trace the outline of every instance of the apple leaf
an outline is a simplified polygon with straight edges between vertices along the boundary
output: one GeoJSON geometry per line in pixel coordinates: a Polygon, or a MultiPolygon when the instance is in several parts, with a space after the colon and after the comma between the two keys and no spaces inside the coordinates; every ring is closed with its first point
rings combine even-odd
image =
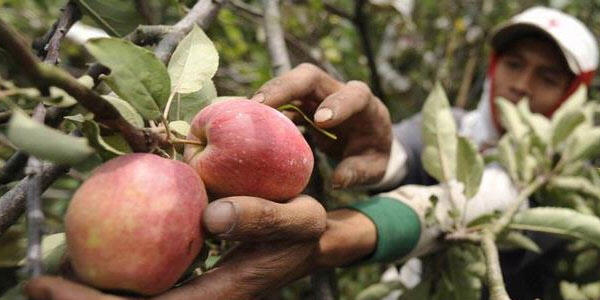
{"type": "Polygon", "coordinates": [[[112,0],[76,0],[76,2],[83,13],[91,18],[103,29],[110,35],[120,37],[124,36],[135,29],[140,24],[144,23],[143,17],[140,14],[136,8],[134,1],[112,0]]]}
{"type": "Polygon", "coordinates": [[[422,123],[423,127],[422,131],[424,148],[421,158],[426,171],[440,182],[446,182],[456,177],[457,140],[456,131],[456,125],[450,109],[447,97],[440,83],[436,83],[435,87],[426,100],[422,111],[423,119],[422,123]]]}
{"type": "Polygon", "coordinates": [[[55,162],[61,164],[75,164],[82,161],[94,152],[94,149],[88,145],[88,139],[67,135],[62,132],[39,123],[31,119],[24,113],[18,110],[15,110],[9,122],[7,133],[8,139],[20,149],[40,159],[55,162]]]}
{"type": "Polygon", "coordinates": [[[478,191],[482,176],[484,167],[483,160],[476,147],[471,141],[463,137],[458,137],[457,162],[457,180],[463,183],[465,187],[465,196],[469,198],[473,197],[478,191]]]}
{"type": "Polygon", "coordinates": [[[585,120],[585,115],[580,111],[567,111],[563,113],[559,119],[553,119],[552,126],[552,146],[557,147],[561,143],[566,140],[569,135],[585,120]]]}
{"type": "Polygon", "coordinates": [[[552,128],[556,128],[565,116],[565,114],[578,111],[581,112],[583,108],[587,98],[587,88],[585,85],[581,85],[579,89],[568,98],[560,107],[560,108],[553,113],[551,121],[552,123],[552,128]]]}
{"type": "Polygon", "coordinates": [[[541,249],[535,242],[525,235],[517,231],[509,231],[506,235],[502,236],[499,240],[499,244],[502,246],[507,246],[513,248],[521,248],[536,253],[541,253],[541,249]]]}
{"type": "Polygon", "coordinates": [[[513,146],[511,142],[511,137],[508,135],[504,135],[500,140],[498,144],[498,155],[500,163],[503,167],[509,174],[512,180],[515,181],[518,179],[517,166],[516,155],[513,146]]]}
{"type": "Polygon", "coordinates": [[[531,130],[537,140],[541,145],[544,149],[549,144],[551,131],[551,126],[550,122],[547,118],[540,114],[536,113],[532,113],[529,108],[529,102],[526,100],[519,102],[517,106],[518,111],[521,117],[531,130]]]}
{"type": "Polygon", "coordinates": [[[580,239],[595,245],[596,247],[600,247],[600,220],[597,216],[593,216],[580,213],[574,210],[566,208],[546,207],[538,207],[519,212],[515,216],[512,222],[509,226],[513,229],[536,231],[550,233],[580,239]]]}
{"type": "Polygon", "coordinates": [[[174,121],[169,123],[169,129],[180,135],[185,137],[188,135],[190,128],[190,124],[184,121],[180,120],[178,121],[174,121]]]}
{"type": "Polygon", "coordinates": [[[570,163],[575,161],[592,157],[600,152],[600,128],[596,127],[592,128],[582,126],[576,130],[568,140],[563,153],[566,161],[570,163]]]}
{"type": "Polygon", "coordinates": [[[101,96],[112,104],[119,112],[123,118],[134,126],[138,128],[144,128],[144,123],[143,119],[133,106],[126,101],[119,98],[107,95],[101,96]]]}
{"type": "Polygon", "coordinates": [[[496,104],[499,109],[501,118],[501,122],[503,126],[517,141],[527,134],[528,128],[522,120],[520,116],[519,112],[516,107],[513,103],[501,97],[497,97],[496,104]]]}
{"type": "Polygon", "coordinates": [[[178,93],[192,93],[201,89],[204,83],[212,78],[217,71],[219,59],[218,53],[213,43],[199,27],[195,25],[190,32],[178,45],[171,58],[168,65],[168,70],[171,80],[171,90],[178,93]]]}
{"type": "Polygon", "coordinates": [[[195,115],[203,108],[211,103],[211,100],[217,97],[216,89],[212,81],[210,79],[203,83],[202,89],[196,92],[187,94],[177,94],[171,105],[169,113],[169,120],[181,120],[190,123],[195,115]]]}
{"type": "Polygon", "coordinates": [[[113,157],[126,154],[125,152],[116,149],[106,142],[100,134],[100,129],[97,123],[93,121],[89,120],[85,120],[82,124],[82,131],[89,140],[91,145],[95,148],[101,151],[102,156],[105,158],[113,158],[113,157]]]}
{"type": "Polygon", "coordinates": [[[121,39],[112,38],[91,39],[85,46],[88,51],[97,58],[100,63],[112,69],[110,75],[105,77],[105,81],[120,98],[130,103],[146,120],[160,120],[161,112],[165,106],[170,93],[170,80],[165,65],[155,57],[153,53],[148,50],[121,39]]]}

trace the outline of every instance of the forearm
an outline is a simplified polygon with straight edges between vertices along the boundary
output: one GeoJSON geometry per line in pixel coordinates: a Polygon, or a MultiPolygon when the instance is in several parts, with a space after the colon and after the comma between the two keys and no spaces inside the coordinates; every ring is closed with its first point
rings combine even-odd
{"type": "Polygon", "coordinates": [[[328,212],[327,217],[327,229],[320,239],[316,254],[315,267],[320,268],[325,268],[338,267],[350,264],[357,261],[373,252],[376,246],[377,238],[377,233],[375,225],[367,216],[355,210],[347,209],[340,209],[328,212]]]}

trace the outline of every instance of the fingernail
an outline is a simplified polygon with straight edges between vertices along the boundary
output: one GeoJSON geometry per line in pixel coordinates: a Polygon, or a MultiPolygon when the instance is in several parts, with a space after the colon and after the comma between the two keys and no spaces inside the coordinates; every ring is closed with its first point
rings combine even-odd
{"type": "Polygon", "coordinates": [[[259,93],[255,95],[249,100],[251,100],[256,102],[263,103],[265,100],[265,98],[263,93],[259,93]]]}
{"type": "Polygon", "coordinates": [[[229,232],[234,226],[236,222],[236,217],[234,205],[228,201],[223,201],[221,202],[216,202],[209,204],[206,210],[204,217],[204,222],[207,230],[214,234],[220,234],[229,232]]]}
{"type": "Polygon", "coordinates": [[[329,120],[332,119],[333,115],[333,111],[331,109],[327,108],[322,108],[318,110],[317,111],[314,117],[316,122],[324,122],[329,120]]]}

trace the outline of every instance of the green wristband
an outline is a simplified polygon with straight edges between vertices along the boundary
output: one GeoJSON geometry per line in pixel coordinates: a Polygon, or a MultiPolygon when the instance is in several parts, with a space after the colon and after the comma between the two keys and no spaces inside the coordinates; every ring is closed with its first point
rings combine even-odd
{"type": "Polygon", "coordinates": [[[369,256],[364,259],[361,263],[386,262],[390,262],[398,259],[406,255],[416,247],[420,236],[420,221],[418,216],[411,207],[400,201],[392,198],[386,197],[376,196],[367,201],[355,203],[348,208],[357,210],[370,218],[376,227],[377,233],[377,243],[375,251],[369,256]]]}

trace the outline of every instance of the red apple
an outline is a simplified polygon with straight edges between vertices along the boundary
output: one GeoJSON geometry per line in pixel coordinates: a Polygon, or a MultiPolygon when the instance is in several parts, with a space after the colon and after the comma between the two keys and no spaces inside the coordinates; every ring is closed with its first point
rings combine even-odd
{"type": "Polygon", "coordinates": [[[208,201],[203,183],[194,170],[184,163],[150,154],[129,154],[110,160],[101,166],[84,182],[71,199],[65,218],[67,249],[74,271],[82,281],[98,288],[133,291],[145,295],[159,294],[173,286],[200,251],[203,241],[201,226],[201,214],[208,201]]]}
{"type": "Polygon", "coordinates": [[[188,139],[202,142],[203,146],[186,144],[183,159],[199,173],[209,192],[219,197],[242,195],[259,197],[276,201],[287,200],[299,194],[307,186],[314,163],[311,149],[295,125],[280,112],[268,106],[245,99],[234,99],[211,104],[199,112],[192,121],[188,139]]]}

